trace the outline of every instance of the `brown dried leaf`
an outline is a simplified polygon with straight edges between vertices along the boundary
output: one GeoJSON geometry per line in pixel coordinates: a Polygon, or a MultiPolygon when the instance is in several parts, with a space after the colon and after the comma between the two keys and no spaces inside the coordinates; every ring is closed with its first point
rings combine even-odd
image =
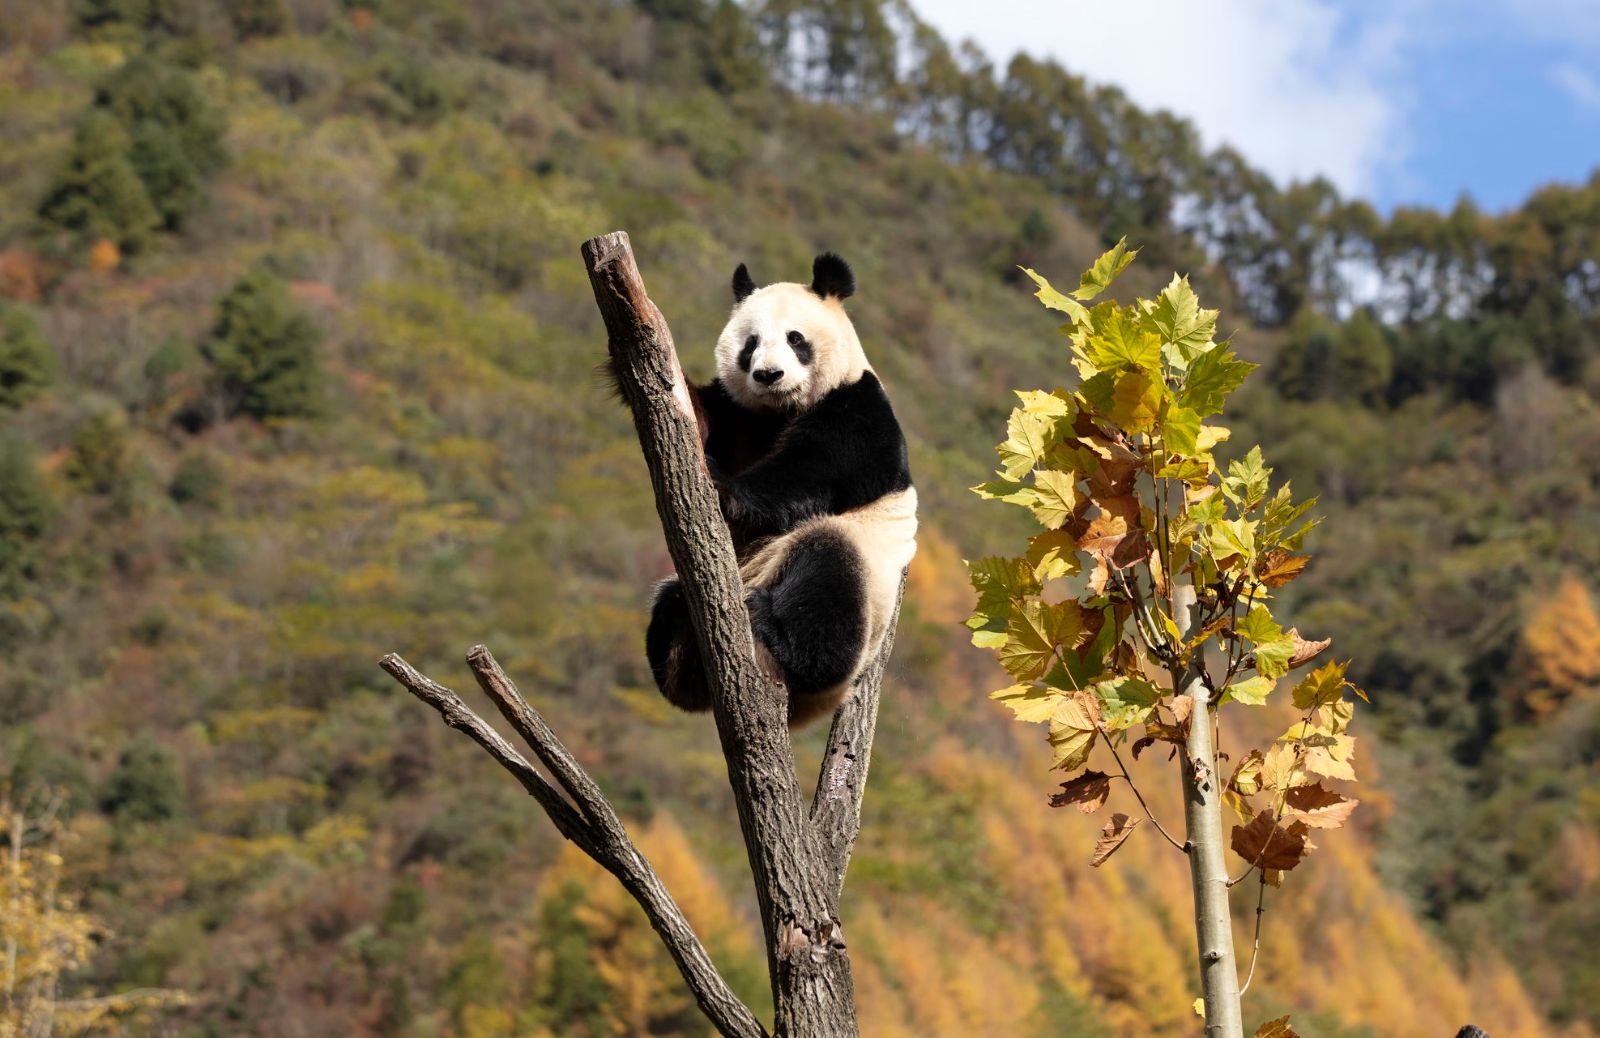
{"type": "Polygon", "coordinates": [[[1294,579],[1303,571],[1310,560],[1310,556],[1295,556],[1281,548],[1274,548],[1260,559],[1256,568],[1257,579],[1265,586],[1274,588],[1284,586],[1294,579]]]}
{"type": "Polygon", "coordinates": [[[1049,802],[1052,807],[1076,806],[1079,811],[1086,814],[1093,813],[1107,802],[1111,782],[1109,774],[1095,770],[1087,770],[1072,779],[1061,784],[1062,793],[1052,795],[1049,802]]]}
{"type": "Polygon", "coordinates": [[[1190,762],[1195,785],[1201,788],[1208,787],[1212,774],[1212,770],[1208,762],[1203,757],[1193,757],[1190,762]]]}
{"type": "Polygon", "coordinates": [[[1089,863],[1091,867],[1097,867],[1103,863],[1118,850],[1142,819],[1132,818],[1122,813],[1115,813],[1101,830],[1101,834],[1089,863]]]}
{"type": "Polygon", "coordinates": [[[1155,736],[1146,735],[1135,741],[1132,746],[1132,753],[1134,760],[1138,760],[1143,750],[1154,744],[1157,740],[1155,736]]]}
{"type": "Polygon", "coordinates": [[[1174,716],[1175,722],[1181,730],[1186,725],[1192,713],[1194,702],[1189,695],[1177,695],[1172,698],[1168,704],[1174,716]]]}
{"type": "Polygon", "coordinates": [[[1359,801],[1327,789],[1319,783],[1290,789],[1286,794],[1285,801],[1287,809],[1285,817],[1296,819],[1313,828],[1334,829],[1344,826],[1359,801]]]}
{"type": "Polygon", "coordinates": [[[1332,643],[1332,638],[1316,641],[1308,641],[1301,637],[1296,628],[1291,628],[1286,634],[1294,641],[1294,650],[1288,665],[1288,670],[1293,670],[1309,662],[1330,647],[1332,643]]]}
{"type": "Polygon", "coordinates": [[[1308,828],[1303,822],[1295,821],[1286,826],[1280,825],[1271,807],[1260,811],[1249,825],[1233,827],[1231,837],[1231,848],[1246,862],[1267,869],[1289,871],[1299,864],[1306,852],[1308,828]]]}
{"type": "Polygon", "coordinates": [[[1289,1024],[1290,1017],[1286,1015],[1263,1023],[1254,1033],[1254,1038],[1299,1038],[1298,1033],[1289,1024]]]}

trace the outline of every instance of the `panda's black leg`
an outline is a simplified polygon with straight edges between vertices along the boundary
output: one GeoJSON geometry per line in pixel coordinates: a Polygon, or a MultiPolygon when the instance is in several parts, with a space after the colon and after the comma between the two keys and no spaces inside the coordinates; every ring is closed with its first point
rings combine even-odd
{"type": "Polygon", "coordinates": [[[681,583],[674,577],[665,581],[658,587],[646,636],[646,654],[652,673],[663,696],[677,707],[694,712],[709,710],[711,704],[698,645],[690,619],[681,583]]]}
{"type": "MultiPolygon", "coordinates": [[[[859,663],[868,631],[864,575],[861,558],[854,546],[838,531],[824,528],[804,536],[792,546],[776,579],[769,586],[752,590],[747,598],[754,634],[780,669],[792,698],[799,700],[831,691],[853,676],[859,663]]],[[[808,713],[797,701],[792,712],[808,713]]]]}

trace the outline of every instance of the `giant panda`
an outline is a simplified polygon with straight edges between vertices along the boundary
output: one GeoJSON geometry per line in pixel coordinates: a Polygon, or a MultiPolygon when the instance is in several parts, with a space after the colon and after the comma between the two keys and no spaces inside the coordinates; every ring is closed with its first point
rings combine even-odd
{"type": "MultiPolygon", "coordinates": [[[[916,506],[904,436],[882,385],[867,360],[842,302],[855,292],[854,275],[843,259],[830,253],[815,257],[810,285],[783,282],[758,287],[743,263],[733,274],[734,308],[715,346],[716,378],[706,386],[690,386],[710,473],[738,555],[758,662],[788,692],[791,727],[834,712],[877,651],[892,620],[902,573],[915,552],[916,506]]],[[[710,695],[682,587],[674,576],[656,587],[645,652],[654,678],[666,700],[690,712],[710,709],[710,695]]]]}

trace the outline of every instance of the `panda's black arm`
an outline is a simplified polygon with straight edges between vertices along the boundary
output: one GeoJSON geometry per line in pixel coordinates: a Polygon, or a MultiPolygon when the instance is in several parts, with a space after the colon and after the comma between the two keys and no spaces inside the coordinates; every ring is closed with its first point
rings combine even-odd
{"type": "Polygon", "coordinates": [[[772,453],[744,472],[718,480],[728,518],[763,536],[781,533],[810,518],[825,514],[838,514],[911,486],[905,441],[889,401],[876,377],[869,372],[857,383],[833,391],[786,430],[772,453]]]}

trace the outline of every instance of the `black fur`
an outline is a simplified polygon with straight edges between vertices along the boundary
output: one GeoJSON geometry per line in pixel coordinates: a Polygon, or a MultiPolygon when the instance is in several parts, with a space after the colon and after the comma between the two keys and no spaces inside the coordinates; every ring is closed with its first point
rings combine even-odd
{"type": "Polygon", "coordinates": [[[745,341],[736,359],[736,363],[741,371],[749,372],[752,361],[753,354],[759,343],[759,336],[752,334],[745,341]]]}
{"type": "Polygon", "coordinates": [[[646,635],[646,654],[653,675],[664,696],[677,707],[695,713],[709,709],[711,702],[697,640],[694,635],[681,582],[675,576],[662,583],[658,589],[646,635]]]}
{"type": "Polygon", "coordinates": [[[829,252],[816,256],[813,266],[813,280],[810,288],[818,296],[824,298],[832,297],[843,300],[854,293],[856,286],[855,278],[848,264],[837,254],[829,252]]]}
{"type": "Polygon", "coordinates": [[[841,514],[912,486],[905,440],[883,387],[874,374],[868,371],[856,383],[834,389],[808,411],[787,415],[778,412],[776,425],[768,415],[736,407],[717,381],[701,393],[711,432],[706,448],[721,470],[719,484],[725,517],[748,540],[781,534],[808,519],[825,514],[841,514]],[[771,445],[766,451],[746,452],[751,440],[771,445]],[[721,398],[736,414],[711,401],[721,398]],[[744,462],[748,453],[755,453],[756,461],[744,462]]]}
{"type": "Polygon", "coordinates": [[[799,331],[790,331],[787,336],[787,341],[798,362],[803,365],[809,366],[813,358],[813,346],[799,331]]]}
{"type": "Polygon", "coordinates": [[[781,670],[791,695],[804,696],[825,692],[850,678],[865,646],[867,605],[863,560],[853,544],[837,531],[825,528],[807,533],[793,544],[778,576],[770,585],[752,589],[747,599],[753,633],[781,670]]]}
{"type": "Polygon", "coordinates": [[[732,288],[737,302],[742,302],[758,288],[744,263],[740,263],[732,276],[732,288]]]}

